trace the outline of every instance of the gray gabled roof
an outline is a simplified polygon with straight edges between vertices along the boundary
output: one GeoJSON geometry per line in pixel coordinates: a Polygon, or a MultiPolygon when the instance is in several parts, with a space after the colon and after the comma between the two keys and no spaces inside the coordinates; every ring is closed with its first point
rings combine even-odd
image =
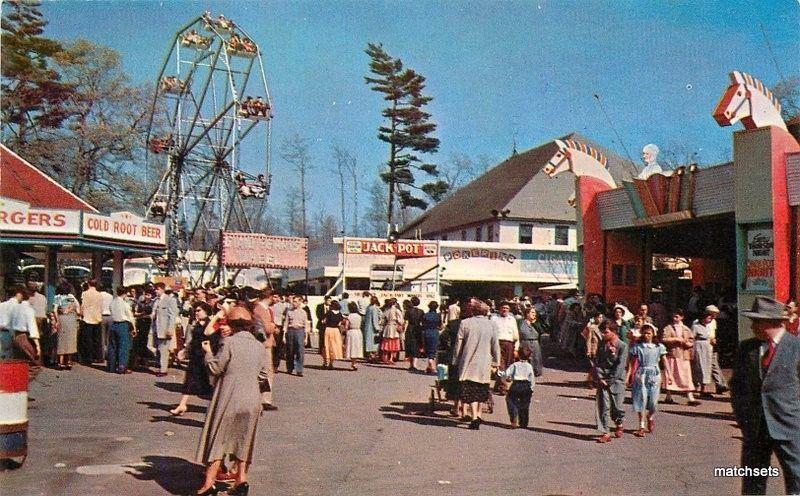
{"type": "MultiPolygon", "coordinates": [[[[510,210],[508,217],[514,219],[572,222],[576,219],[575,209],[569,206],[568,200],[574,191],[574,175],[565,173],[552,178],[538,172],[558,149],[553,140],[537,147],[510,157],[458,190],[451,196],[417,217],[403,228],[403,234],[419,228],[424,236],[446,232],[492,219],[491,210],[510,210]]],[[[630,162],[576,133],[572,133],[557,139],[579,141],[597,149],[608,157],[608,169],[618,184],[632,176],[625,169],[630,162]]]]}

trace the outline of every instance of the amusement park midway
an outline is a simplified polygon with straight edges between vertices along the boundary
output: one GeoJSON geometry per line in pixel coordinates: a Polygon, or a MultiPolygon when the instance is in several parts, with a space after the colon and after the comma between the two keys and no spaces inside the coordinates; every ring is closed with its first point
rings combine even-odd
{"type": "Polygon", "coordinates": [[[376,2],[3,0],[2,5],[2,120],[0,124],[0,495],[437,495],[800,494],[800,3],[789,0],[681,2],[376,2]]]}
{"type": "MultiPolygon", "coordinates": [[[[636,422],[627,420],[625,437],[608,444],[594,443],[594,393],[585,387],[585,371],[571,371],[545,354],[545,372],[535,392],[529,430],[510,429],[503,397],[496,397],[496,409],[477,433],[449,415],[444,402],[429,408],[431,376],[408,373],[403,366],[365,365],[353,373],[340,361],[334,371],[322,370],[319,355],[308,354],[304,378],[278,373],[274,401],[279,409],[264,413],[257,433],[255,458],[249,476],[253,494],[332,495],[596,494],[689,495],[735,494],[739,488],[739,479],[714,477],[714,468],[737,466],[739,440],[729,402],[716,399],[694,408],[683,405],[665,405],[659,415],[657,433],[642,440],[632,435],[636,422]]],[[[184,372],[172,369],[166,377],[154,380],[153,375],[111,376],[98,368],[78,367],[69,372],[43,371],[31,386],[30,423],[30,454],[24,469],[0,474],[1,493],[16,496],[51,495],[124,495],[191,494],[200,482],[200,472],[191,462],[203,422],[207,401],[191,399],[187,413],[179,417],[170,415],[179,394],[184,372]]],[[[781,494],[783,484],[771,478],[770,494],[781,494]]]]}

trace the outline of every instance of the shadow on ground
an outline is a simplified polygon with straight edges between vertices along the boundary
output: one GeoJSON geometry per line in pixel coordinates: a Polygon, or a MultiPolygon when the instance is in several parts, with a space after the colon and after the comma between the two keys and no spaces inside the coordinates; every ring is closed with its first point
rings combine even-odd
{"type": "Polygon", "coordinates": [[[203,421],[182,417],[178,417],[170,415],[163,416],[153,415],[150,421],[151,423],[164,422],[191,427],[197,427],[202,428],[204,424],[203,421]]]}
{"type": "MultiPolygon", "coordinates": [[[[148,406],[147,407],[152,410],[158,410],[167,412],[176,407],[178,403],[172,404],[168,404],[149,401],[140,401],[136,403],[142,405],[148,406]]],[[[207,409],[198,405],[189,404],[187,411],[189,413],[205,413],[207,409]]]]}
{"type": "Polygon", "coordinates": [[[193,494],[197,488],[202,485],[203,475],[203,466],[175,457],[151,455],[141,458],[148,465],[143,467],[138,465],[131,467],[135,469],[129,473],[138,480],[153,481],[170,494],[193,494]]]}
{"type": "Polygon", "coordinates": [[[157,387],[164,390],[175,393],[183,393],[183,384],[178,382],[156,382],[155,385],[157,387]]]}

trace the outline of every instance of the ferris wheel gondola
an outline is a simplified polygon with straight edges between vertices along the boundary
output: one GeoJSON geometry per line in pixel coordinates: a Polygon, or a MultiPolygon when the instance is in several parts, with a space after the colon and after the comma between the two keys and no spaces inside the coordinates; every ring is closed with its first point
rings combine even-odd
{"type": "MultiPolygon", "coordinates": [[[[208,11],[190,22],[175,33],[158,77],[150,114],[146,153],[147,175],[158,182],[148,202],[148,217],[167,222],[169,236],[165,263],[167,272],[191,276],[188,253],[191,249],[212,254],[218,249],[221,231],[228,229],[249,232],[258,230],[270,188],[270,143],[273,109],[260,48],[240,26],[221,14],[215,18],[208,11]]],[[[209,255],[205,260],[206,266],[214,256],[209,255]]]]}

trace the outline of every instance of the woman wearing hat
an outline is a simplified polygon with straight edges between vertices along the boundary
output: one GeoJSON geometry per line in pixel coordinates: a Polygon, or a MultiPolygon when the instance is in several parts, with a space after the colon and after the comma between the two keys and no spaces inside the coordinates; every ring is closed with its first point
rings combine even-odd
{"type": "Polygon", "coordinates": [[[713,332],[710,325],[713,320],[714,316],[713,312],[706,310],[698,321],[693,325],[691,330],[694,339],[692,368],[694,385],[699,385],[701,396],[707,396],[706,387],[712,383],[713,348],[711,342],[713,336],[713,332]]]}
{"type": "Polygon", "coordinates": [[[628,360],[629,371],[632,371],[632,364],[637,364],[632,383],[632,401],[634,410],[639,414],[639,429],[634,433],[638,437],[644,437],[645,432],[652,432],[655,425],[654,418],[660,393],[661,377],[659,364],[666,369],[666,347],[662,344],[655,344],[656,327],[652,324],[644,323],[641,330],[641,340],[630,349],[628,360]]]}
{"type": "Polygon", "coordinates": [[[213,355],[210,341],[203,341],[202,348],[205,353],[205,361],[210,374],[217,377],[213,396],[208,409],[196,457],[197,461],[206,465],[205,482],[196,494],[209,495],[216,494],[222,489],[214,484],[223,458],[228,453],[237,465],[235,486],[227,491],[228,496],[248,494],[247,470],[251,462],[258,419],[262,411],[261,398],[261,385],[266,379],[269,366],[266,354],[254,335],[251,313],[241,307],[235,307],[226,315],[232,334],[222,341],[218,352],[213,355]]]}

